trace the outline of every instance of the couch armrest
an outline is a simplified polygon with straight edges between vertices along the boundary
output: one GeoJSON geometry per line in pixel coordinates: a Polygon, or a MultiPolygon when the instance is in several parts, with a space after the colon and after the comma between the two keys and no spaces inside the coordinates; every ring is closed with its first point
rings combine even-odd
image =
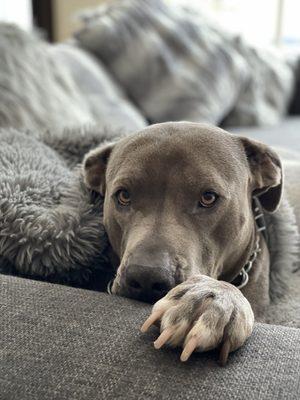
{"type": "Polygon", "coordinates": [[[168,349],[157,351],[153,349],[152,342],[156,333],[155,329],[147,334],[140,334],[139,328],[151,308],[141,303],[101,293],[7,276],[0,275],[0,331],[0,398],[29,400],[42,399],[140,399],[253,399],[300,399],[299,379],[300,363],[300,330],[286,327],[257,324],[252,336],[243,348],[231,355],[228,365],[224,368],[217,366],[217,353],[196,354],[185,364],[179,362],[179,351],[168,349]]]}

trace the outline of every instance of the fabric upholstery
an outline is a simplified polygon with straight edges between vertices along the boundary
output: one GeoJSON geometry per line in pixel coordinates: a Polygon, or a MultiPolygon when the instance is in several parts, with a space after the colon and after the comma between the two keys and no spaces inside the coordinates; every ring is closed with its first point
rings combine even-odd
{"type": "Polygon", "coordinates": [[[217,353],[196,354],[185,364],[180,363],[178,350],[164,349],[160,351],[154,349],[152,343],[157,334],[156,328],[147,334],[140,334],[139,328],[151,309],[148,305],[122,298],[85,290],[38,282],[2,275],[0,279],[0,398],[7,400],[70,400],[161,399],[165,400],[198,399],[214,400],[218,398],[224,399],[263,400],[298,400],[300,396],[300,329],[258,324],[253,334],[244,347],[230,356],[228,365],[224,368],[217,366],[217,353]]]}

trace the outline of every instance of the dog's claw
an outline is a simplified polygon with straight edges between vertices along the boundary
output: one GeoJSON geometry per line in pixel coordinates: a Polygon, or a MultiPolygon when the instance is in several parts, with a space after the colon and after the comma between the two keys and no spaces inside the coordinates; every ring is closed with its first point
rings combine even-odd
{"type": "Polygon", "coordinates": [[[145,333],[150,327],[152,325],[158,320],[162,317],[163,313],[163,311],[156,311],[152,313],[144,323],[141,328],[141,332],[145,333]]]}
{"type": "Polygon", "coordinates": [[[170,338],[174,332],[175,329],[172,327],[165,329],[156,340],[154,343],[154,347],[157,349],[160,349],[170,338]]]}
{"type": "Polygon", "coordinates": [[[219,359],[219,363],[221,366],[225,366],[227,362],[230,351],[230,343],[228,339],[222,344],[222,346],[220,352],[219,359]]]}
{"type": "Polygon", "coordinates": [[[198,342],[196,337],[192,337],[187,343],[184,348],[181,355],[180,360],[183,362],[187,361],[190,356],[196,348],[198,346],[198,342]]]}

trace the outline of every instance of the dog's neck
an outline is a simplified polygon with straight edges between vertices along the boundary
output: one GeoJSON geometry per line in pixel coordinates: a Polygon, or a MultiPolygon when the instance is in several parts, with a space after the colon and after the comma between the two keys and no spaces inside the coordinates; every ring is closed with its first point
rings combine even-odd
{"type": "Polygon", "coordinates": [[[252,207],[255,224],[256,237],[253,249],[246,263],[238,274],[231,282],[234,285],[238,288],[241,289],[246,286],[249,280],[249,274],[258,256],[261,251],[261,239],[262,241],[261,234],[264,238],[267,245],[268,241],[266,226],[264,215],[261,205],[257,197],[253,197],[252,207]]]}

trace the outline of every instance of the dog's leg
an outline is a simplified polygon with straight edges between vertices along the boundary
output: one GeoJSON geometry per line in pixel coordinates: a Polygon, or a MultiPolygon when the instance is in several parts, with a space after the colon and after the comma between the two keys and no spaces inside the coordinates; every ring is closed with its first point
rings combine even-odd
{"type": "Polygon", "coordinates": [[[182,345],[181,361],[186,361],[194,351],[205,351],[220,347],[220,365],[225,365],[229,353],[241,347],[252,332],[254,324],[254,315],[250,304],[239,289],[227,282],[219,281],[204,275],[198,275],[177,286],[154,305],[152,313],[143,325],[141,330],[145,332],[155,322],[160,321],[160,336],[154,343],[155,348],[159,349],[166,344],[173,347],[182,345]]]}

